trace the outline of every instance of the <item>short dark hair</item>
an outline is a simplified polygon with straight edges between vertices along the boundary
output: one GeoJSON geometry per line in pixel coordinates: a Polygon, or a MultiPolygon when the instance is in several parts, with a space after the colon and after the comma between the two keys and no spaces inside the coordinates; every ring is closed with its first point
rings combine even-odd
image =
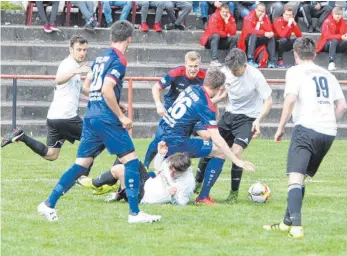
{"type": "Polygon", "coordinates": [[[86,38],[82,36],[78,35],[74,36],[73,36],[70,41],[70,47],[73,47],[75,43],[84,44],[88,44],[88,42],[86,38]]]}
{"type": "Polygon", "coordinates": [[[121,42],[127,40],[130,36],[131,38],[134,29],[133,25],[129,22],[125,20],[118,20],[120,21],[116,21],[111,27],[111,38],[112,42],[121,42]]]}
{"type": "Polygon", "coordinates": [[[238,48],[233,48],[228,54],[225,59],[225,64],[230,70],[240,68],[247,62],[247,57],[245,53],[245,52],[238,48]]]}
{"type": "Polygon", "coordinates": [[[218,69],[214,68],[210,68],[212,69],[208,69],[205,77],[203,85],[212,89],[217,89],[224,85],[226,79],[225,74],[218,69]]]}
{"type": "Polygon", "coordinates": [[[310,37],[306,36],[306,37],[297,38],[294,43],[293,47],[294,51],[298,56],[301,60],[313,60],[316,50],[316,45],[314,40],[310,37]]]}
{"type": "Polygon", "coordinates": [[[294,11],[293,7],[289,6],[285,6],[283,12],[283,13],[286,12],[290,12],[294,13],[294,11]]]}
{"type": "Polygon", "coordinates": [[[182,172],[180,173],[187,171],[188,169],[191,165],[191,160],[187,154],[185,153],[176,153],[169,157],[170,168],[174,168],[177,172],[182,172]]]}

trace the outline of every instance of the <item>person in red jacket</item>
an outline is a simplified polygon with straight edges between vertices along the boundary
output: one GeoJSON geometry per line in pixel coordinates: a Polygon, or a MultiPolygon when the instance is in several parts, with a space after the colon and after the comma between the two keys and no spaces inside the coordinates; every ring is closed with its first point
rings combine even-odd
{"type": "Polygon", "coordinates": [[[299,27],[294,19],[294,12],[292,7],[286,6],[284,9],[283,16],[276,18],[273,24],[273,29],[275,37],[278,41],[278,67],[285,67],[283,61],[283,53],[292,50],[294,42],[297,38],[302,37],[302,34],[299,27]],[[295,34],[296,38],[290,38],[293,32],[295,34]]]}
{"type": "Polygon", "coordinates": [[[229,9],[229,5],[223,4],[221,8],[217,9],[215,13],[210,17],[206,28],[200,39],[200,44],[206,48],[211,50],[211,66],[222,66],[218,60],[218,49],[230,49],[235,48],[237,43],[236,30],[236,23],[229,9]]]}
{"type": "Polygon", "coordinates": [[[271,22],[269,18],[266,14],[266,9],[264,3],[259,3],[254,11],[253,9],[244,19],[242,30],[240,38],[238,42],[238,47],[247,53],[248,64],[259,68],[259,64],[254,61],[255,49],[262,45],[266,45],[267,50],[269,55],[268,68],[275,68],[275,43],[274,34],[272,30],[272,26],[271,22]]]}
{"type": "Polygon", "coordinates": [[[322,28],[322,33],[316,47],[316,52],[324,51],[329,53],[329,62],[328,69],[329,71],[336,70],[335,63],[336,53],[343,53],[347,51],[347,34],[345,30],[345,23],[342,17],[343,16],[343,12],[341,7],[334,7],[332,13],[328,17],[323,23],[322,28]]]}

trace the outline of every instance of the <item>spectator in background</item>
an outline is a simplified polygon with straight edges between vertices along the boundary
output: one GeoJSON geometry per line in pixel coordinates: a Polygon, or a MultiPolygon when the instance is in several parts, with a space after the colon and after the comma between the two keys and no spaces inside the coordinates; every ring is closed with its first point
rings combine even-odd
{"type": "Polygon", "coordinates": [[[200,39],[200,44],[206,48],[211,50],[211,66],[221,66],[218,60],[218,49],[231,49],[236,47],[237,40],[236,33],[236,23],[229,9],[228,5],[224,4],[219,8],[217,9],[213,15],[211,15],[206,28],[200,39]]]}
{"type": "Polygon", "coordinates": [[[78,7],[82,14],[85,21],[85,27],[84,25],[85,30],[90,31],[88,32],[94,31],[95,28],[97,24],[96,20],[94,18],[94,3],[91,1],[71,1],[72,4],[78,7]]]}
{"type": "Polygon", "coordinates": [[[122,11],[120,16],[120,20],[127,20],[127,18],[132,8],[132,2],[130,1],[103,1],[102,3],[105,17],[107,25],[107,27],[111,27],[112,23],[113,25],[112,11],[111,7],[114,6],[116,6],[122,8],[122,11]]]}
{"type": "Polygon", "coordinates": [[[331,71],[336,70],[335,61],[336,53],[343,53],[347,51],[347,34],[345,28],[346,25],[342,17],[343,12],[341,7],[334,7],[332,12],[324,22],[322,26],[322,33],[316,47],[316,51],[319,52],[323,51],[329,53],[329,61],[328,70],[331,71]]]}
{"type": "Polygon", "coordinates": [[[52,7],[51,12],[50,19],[49,21],[45,11],[43,1],[36,1],[36,5],[38,12],[39,17],[40,19],[44,24],[43,26],[45,34],[46,33],[51,33],[54,31],[60,31],[57,27],[55,23],[57,14],[58,13],[59,1],[49,1],[50,4],[51,2],[52,7]]]}
{"type": "Polygon", "coordinates": [[[269,56],[269,60],[267,66],[269,68],[275,68],[275,43],[274,34],[272,30],[272,26],[271,22],[269,18],[266,14],[266,9],[264,3],[259,3],[254,11],[253,9],[244,19],[240,38],[238,42],[238,47],[247,53],[248,64],[254,67],[259,67],[259,64],[255,62],[254,58],[255,54],[256,48],[263,45],[266,46],[269,56]]]}
{"type": "Polygon", "coordinates": [[[192,10],[192,3],[185,1],[166,1],[165,3],[165,7],[170,20],[171,20],[171,23],[167,24],[163,27],[167,30],[177,29],[181,30],[185,30],[185,25],[183,24],[189,14],[192,10]],[[180,9],[180,13],[176,20],[176,18],[174,8],[176,8],[180,9]]]}
{"type": "Polygon", "coordinates": [[[302,37],[302,34],[299,27],[295,21],[294,16],[294,11],[292,7],[286,6],[283,13],[282,17],[280,17],[276,18],[273,24],[273,31],[275,35],[275,38],[278,39],[278,67],[285,67],[283,61],[283,53],[287,51],[291,51],[293,49],[293,45],[296,38],[291,38],[292,33],[294,33],[297,38],[302,37]]]}
{"type": "Polygon", "coordinates": [[[272,23],[276,18],[281,17],[282,13],[283,15],[284,3],[281,1],[267,1],[264,3],[266,7],[266,12],[269,17],[271,19],[272,23]]]}
{"type": "Polygon", "coordinates": [[[149,6],[150,6],[149,1],[138,1],[137,0],[136,5],[141,7],[141,21],[140,30],[144,32],[148,32],[149,28],[149,27],[147,23],[147,18],[149,6]]]}
{"type": "Polygon", "coordinates": [[[256,4],[255,1],[238,1],[234,3],[236,4],[235,5],[236,9],[239,13],[241,17],[242,18],[243,18],[249,14],[251,10],[255,9],[256,8],[256,4]]]}
{"type": "Polygon", "coordinates": [[[193,13],[198,13],[200,10],[199,6],[200,2],[201,1],[192,1],[193,11],[193,13]]]}
{"type": "Polygon", "coordinates": [[[221,7],[223,4],[227,4],[232,15],[234,18],[235,4],[233,1],[201,1],[200,6],[201,12],[201,16],[203,23],[204,30],[206,27],[209,15],[214,14],[216,10],[216,9],[221,8],[221,7]]]}
{"type": "Polygon", "coordinates": [[[321,25],[331,12],[333,8],[334,7],[330,6],[328,1],[315,1],[307,2],[308,1],[304,2],[301,8],[300,7],[301,13],[301,14],[304,18],[304,23],[305,21],[309,33],[313,33],[314,31],[319,32],[321,32],[321,25]],[[318,20],[314,27],[313,28],[312,17],[318,18],[318,20]]]}
{"type": "Polygon", "coordinates": [[[163,12],[165,8],[165,2],[163,1],[150,1],[150,7],[154,7],[156,10],[155,15],[155,19],[153,29],[157,32],[161,32],[162,30],[161,24],[160,23],[163,12]]]}

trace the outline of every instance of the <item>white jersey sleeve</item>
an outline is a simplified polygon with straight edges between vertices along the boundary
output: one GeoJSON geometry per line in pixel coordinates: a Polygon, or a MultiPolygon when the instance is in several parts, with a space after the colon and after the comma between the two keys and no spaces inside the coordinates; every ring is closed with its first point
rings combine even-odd
{"type": "Polygon", "coordinates": [[[342,90],[341,86],[335,76],[334,78],[333,76],[332,80],[334,81],[333,85],[334,83],[335,88],[334,88],[332,97],[333,101],[334,101],[338,100],[343,99],[345,98],[342,90]]]}
{"type": "Polygon", "coordinates": [[[288,95],[289,94],[293,94],[297,96],[298,96],[301,83],[298,80],[298,74],[295,74],[295,70],[293,69],[288,69],[285,79],[285,84],[284,97],[288,95]]]}
{"type": "Polygon", "coordinates": [[[271,95],[272,94],[272,90],[266,80],[263,74],[258,70],[259,71],[255,76],[256,85],[256,89],[258,92],[260,97],[264,100],[268,99],[271,95]]]}

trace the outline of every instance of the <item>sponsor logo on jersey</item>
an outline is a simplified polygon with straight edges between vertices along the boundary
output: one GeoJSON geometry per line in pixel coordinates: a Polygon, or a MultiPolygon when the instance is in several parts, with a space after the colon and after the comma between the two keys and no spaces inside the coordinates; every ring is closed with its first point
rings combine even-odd
{"type": "Polygon", "coordinates": [[[217,121],[216,120],[213,120],[209,121],[209,123],[210,125],[215,126],[217,125],[217,121]]]}
{"type": "Polygon", "coordinates": [[[114,69],[111,71],[111,74],[118,78],[120,78],[120,74],[118,70],[114,69]]]}
{"type": "Polygon", "coordinates": [[[166,80],[163,76],[163,79],[162,77],[160,81],[163,85],[164,84],[166,83],[166,80]]]}

